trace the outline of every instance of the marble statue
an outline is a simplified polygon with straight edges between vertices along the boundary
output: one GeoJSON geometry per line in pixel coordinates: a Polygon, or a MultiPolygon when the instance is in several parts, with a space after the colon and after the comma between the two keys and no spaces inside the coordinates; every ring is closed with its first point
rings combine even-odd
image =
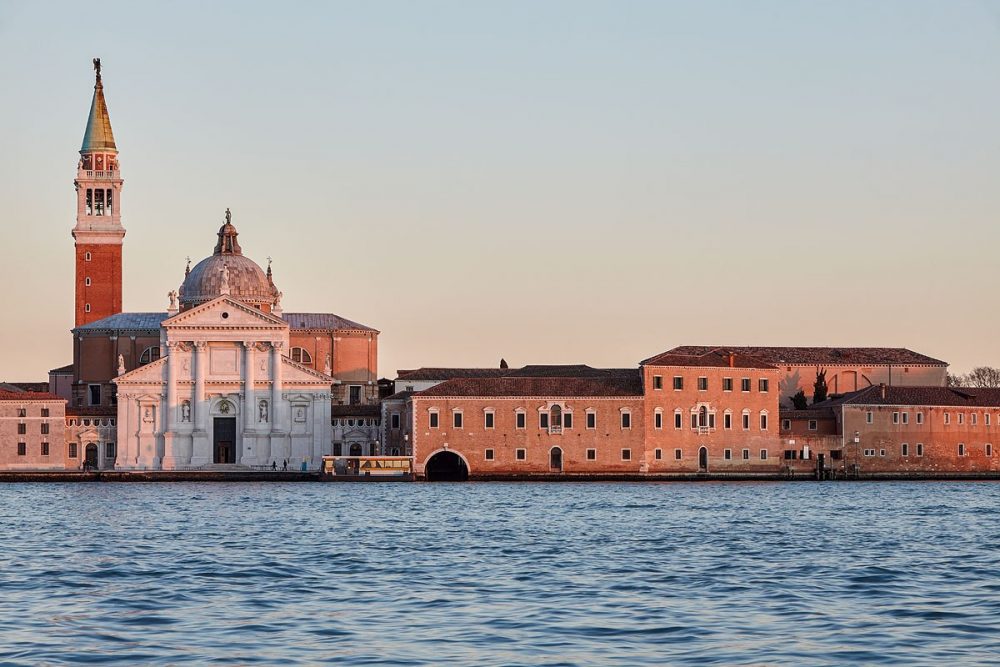
{"type": "Polygon", "coordinates": [[[118,362],[117,375],[122,375],[126,372],[124,358],[122,354],[118,354],[118,362]]]}

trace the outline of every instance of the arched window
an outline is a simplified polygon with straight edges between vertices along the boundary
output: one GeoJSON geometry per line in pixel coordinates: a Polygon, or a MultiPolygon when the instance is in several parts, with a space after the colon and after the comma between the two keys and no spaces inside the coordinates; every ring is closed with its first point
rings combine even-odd
{"type": "Polygon", "coordinates": [[[152,346],[146,348],[142,353],[139,360],[139,365],[144,365],[150,363],[159,359],[161,355],[160,348],[157,346],[152,346]]]}
{"type": "Polygon", "coordinates": [[[550,428],[559,429],[562,427],[562,408],[558,405],[553,405],[550,409],[550,428]]]}
{"type": "Polygon", "coordinates": [[[311,364],[312,360],[311,355],[304,348],[298,347],[291,348],[290,355],[292,361],[304,364],[311,364]]]}
{"type": "Polygon", "coordinates": [[[707,407],[703,405],[699,408],[698,415],[698,427],[708,427],[708,412],[707,407]]]}

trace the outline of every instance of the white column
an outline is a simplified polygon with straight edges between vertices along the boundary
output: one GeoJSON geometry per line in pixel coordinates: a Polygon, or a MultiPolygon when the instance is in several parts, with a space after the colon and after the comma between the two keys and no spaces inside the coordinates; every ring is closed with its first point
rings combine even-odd
{"type": "Polygon", "coordinates": [[[257,412],[255,404],[255,388],[256,384],[255,371],[255,360],[254,349],[257,342],[251,341],[243,342],[244,350],[244,399],[245,421],[245,431],[255,430],[257,412]]]}
{"type": "Polygon", "coordinates": [[[280,431],[284,430],[284,415],[282,395],[283,389],[283,372],[282,355],[281,350],[284,344],[280,342],[274,342],[272,345],[272,353],[271,357],[272,369],[272,382],[271,411],[272,431],[280,431]]]}
{"type": "Polygon", "coordinates": [[[161,420],[163,427],[164,449],[161,467],[172,469],[176,467],[176,458],[173,438],[176,428],[176,414],[178,407],[176,384],[178,344],[172,341],[167,343],[166,376],[166,399],[161,420]]]}
{"type": "Polygon", "coordinates": [[[194,390],[193,405],[195,430],[203,433],[206,429],[208,407],[205,398],[206,352],[206,344],[202,340],[194,343],[193,367],[194,377],[194,390]]]}

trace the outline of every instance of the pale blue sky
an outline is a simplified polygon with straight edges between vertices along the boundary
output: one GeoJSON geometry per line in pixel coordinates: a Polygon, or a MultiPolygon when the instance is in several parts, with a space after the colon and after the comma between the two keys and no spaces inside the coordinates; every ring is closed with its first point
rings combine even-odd
{"type": "Polygon", "coordinates": [[[0,379],[34,379],[71,360],[73,176],[93,86],[90,58],[99,55],[124,177],[125,309],[158,311],[183,277],[184,257],[209,255],[224,209],[231,206],[245,252],[263,265],[270,254],[286,310],[334,312],[381,329],[380,372],[421,365],[570,362],[625,366],[677,344],[900,345],[951,361],[958,372],[980,363],[1000,365],[998,298],[1000,231],[1000,2],[564,2],[114,3],[35,3],[0,1],[2,75],[0,195],[5,204],[0,222],[0,276],[6,289],[0,324],[0,379]]]}

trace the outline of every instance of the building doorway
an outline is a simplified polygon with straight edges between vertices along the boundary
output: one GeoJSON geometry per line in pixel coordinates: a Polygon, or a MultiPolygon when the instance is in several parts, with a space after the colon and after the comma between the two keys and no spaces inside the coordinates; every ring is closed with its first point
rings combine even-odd
{"type": "Polygon", "coordinates": [[[562,451],[560,447],[553,447],[550,451],[550,469],[560,472],[562,471],[562,451]]]}
{"type": "Polygon", "coordinates": [[[236,460],[236,417],[214,417],[213,440],[213,463],[218,464],[234,464],[236,460]]]}
{"type": "Polygon", "coordinates": [[[703,446],[699,451],[699,467],[701,472],[707,472],[708,466],[708,459],[707,448],[703,446]]]}
{"type": "Polygon", "coordinates": [[[363,456],[362,451],[363,452],[361,444],[357,443],[350,444],[349,453],[350,456],[363,456]]]}
{"type": "Polygon", "coordinates": [[[444,451],[434,454],[428,461],[425,468],[425,476],[428,481],[466,481],[468,477],[468,469],[463,459],[454,452],[444,451]]]}
{"type": "Polygon", "coordinates": [[[85,448],[85,453],[84,468],[88,470],[94,470],[98,469],[98,446],[94,443],[88,443],[85,448]]]}

